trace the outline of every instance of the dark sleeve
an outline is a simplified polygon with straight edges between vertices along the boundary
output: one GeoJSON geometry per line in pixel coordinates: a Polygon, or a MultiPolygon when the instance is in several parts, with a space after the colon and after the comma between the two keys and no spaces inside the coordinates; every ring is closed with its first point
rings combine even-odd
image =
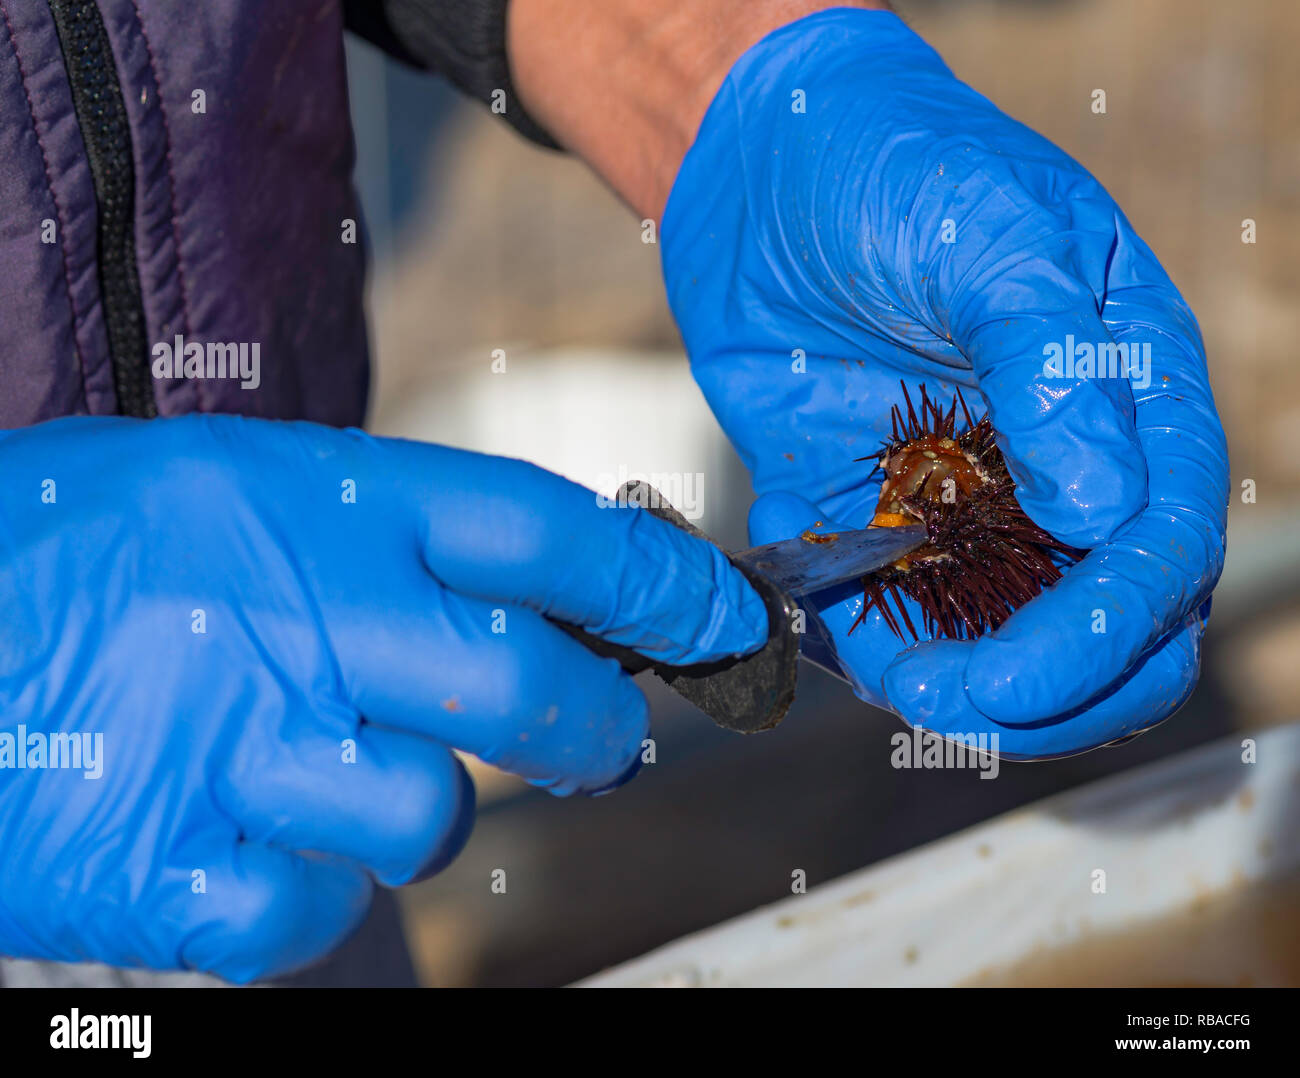
{"type": "Polygon", "coordinates": [[[526,137],[543,146],[559,149],[558,145],[525,111],[513,86],[506,53],[506,11],[509,0],[344,0],[346,27],[405,63],[442,75],[470,96],[490,105],[494,90],[505,90],[505,119],[526,137]]]}

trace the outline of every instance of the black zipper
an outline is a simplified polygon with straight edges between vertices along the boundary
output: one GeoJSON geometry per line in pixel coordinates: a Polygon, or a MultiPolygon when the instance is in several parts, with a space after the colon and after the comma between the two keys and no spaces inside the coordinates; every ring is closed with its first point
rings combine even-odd
{"type": "Polygon", "coordinates": [[[131,131],[108,38],[99,9],[93,0],[48,0],[70,83],[75,114],[88,155],[98,211],[97,253],[100,288],[119,410],[122,414],[149,419],[157,415],[149,364],[142,296],[135,251],[135,194],[131,131]]]}

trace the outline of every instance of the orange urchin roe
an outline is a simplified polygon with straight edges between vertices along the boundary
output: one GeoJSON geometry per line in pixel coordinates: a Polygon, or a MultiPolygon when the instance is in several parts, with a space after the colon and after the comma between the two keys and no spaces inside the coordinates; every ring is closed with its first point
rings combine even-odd
{"type": "MultiPolygon", "coordinates": [[[[922,519],[905,506],[901,498],[918,496],[936,506],[944,499],[945,481],[952,479],[954,494],[966,497],[984,482],[985,478],[953,439],[927,433],[920,438],[890,450],[880,462],[885,475],[875,513],[871,521],[871,526],[898,527],[916,524],[922,519]]],[[[905,556],[893,565],[897,569],[906,570],[914,559],[922,559],[933,553],[927,546],[905,556]]]]}

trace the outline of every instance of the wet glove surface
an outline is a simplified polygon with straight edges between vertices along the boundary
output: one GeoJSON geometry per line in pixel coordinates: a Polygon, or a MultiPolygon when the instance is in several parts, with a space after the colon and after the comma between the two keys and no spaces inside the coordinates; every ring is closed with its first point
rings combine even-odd
{"type": "Polygon", "coordinates": [[[523,462],[315,426],[216,415],[152,421],[74,417],[0,435],[0,778],[0,954],[210,972],[240,982],[284,972],[321,955],[346,937],[366,912],[374,879],[392,886],[429,874],[450,862],[467,838],[474,810],[473,785],[451,749],[465,750],[558,794],[607,789],[631,775],[647,734],[646,701],[616,661],[598,658],[543,618],[550,614],[666,661],[694,663],[754,649],[767,637],[766,609],[720,551],[635,508],[598,508],[594,493],[523,462]],[[54,752],[70,763],[74,738],[82,767],[49,767],[54,752]]]}
{"type": "Polygon", "coordinates": [[[975,642],[942,640],[906,647],[874,612],[850,635],[862,603],[856,588],[820,597],[804,653],[848,676],[860,698],[941,733],[996,734],[1004,757],[1047,757],[1083,751],[1143,730],[1173,713],[1195,687],[1206,602],[1222,568],[1228,480],[1227,448],[1211,395],[1199,330],[1189,308],[1109,195],[1080,165],[956,79],[932,50],[890,13],[838,9],[807,17],[772,34],[743,55],[722,85],[680,170],[662,222],[663,258],[669,297],[702,391],[751,472],[759,497],[750,514],[755,543],[787,538],[820,521],[828,528],[865,526],[880,491],[869,462],[889,433],[889,408],[900,401],[900,380],[946,402],[961,385],[977,417],[987,407],[1026,512],[1061,541],[1092,551],[1061,583],[1017,612],[1001,629],[975,642]],[[1081,343],[1099,353],[1124,344],[1138,364],[1107,377],[1066,363],[1081,343]]]}

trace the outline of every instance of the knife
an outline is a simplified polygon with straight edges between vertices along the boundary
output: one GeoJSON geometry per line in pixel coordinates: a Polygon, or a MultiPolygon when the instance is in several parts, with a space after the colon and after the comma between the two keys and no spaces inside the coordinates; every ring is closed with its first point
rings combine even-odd
{"type": "MultiPolygon", "coordinates": [[[[803,532],[802,536],[727,554],[765,602],[769,618],[768,644],[755,653],[707,663],[680,665],[656,662],[627,647],[610,642],[581,628],[555,619],[555,623],[600,656],[616,658],[630,674],[650,669],[672,689],[705,712],[719,727],[748,734],[778,726],[794,700],[800,637],[805,617],[797,602],[805,596],[860,577],[893,562],[927,542],[924,526],[910,527],[880,527],[834,533],[803,532]]],[[[680,514],[654,486],[634,480],[621,487],[615,504],[637,506],[703,540],[714,542],[680,514]]]]}

